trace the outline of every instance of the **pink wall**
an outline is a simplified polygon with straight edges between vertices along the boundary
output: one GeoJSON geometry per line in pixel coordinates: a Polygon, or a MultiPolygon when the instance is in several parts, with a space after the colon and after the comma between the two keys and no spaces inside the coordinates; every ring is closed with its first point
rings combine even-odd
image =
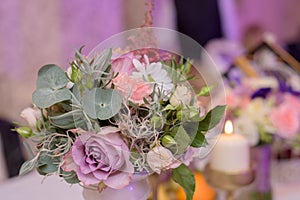
{"type": "MultiPolygon", "coordinates": [[[[136,22],[132,27],[138,27],[143,23],[143,19],[145,7],[143,0],[26,0],[1,0],[0,7],[0,117],[7,118],[10,120],[20,121],[19,114],[23,108],[31,105],[31,95],[35,88],[35,84],[37,73],[40,67],[46,64],[53,63],[57,64],[66,69],[69,63],[73,58],[75,48],[85,45],[84,53],[87,53],[102,41],[115,34],[124,31],[126,27],[124,12],[129,13],[136,22]],[[130,8],[124,7],[124,3],[129,4],[129,1],[133,4],[130,8]],[[138,16],[134,10],[140,11],[138,16]]],[[[163,27],[174,28],[174,12],[172,9],[172,0],[155,0],[155,10],[154,25],[163,27]]]]}
{"type": "Polygon", "coordinates": [[[300,40],[300,0],[219,0],[224,24],[225,22],[229,28],[225,28],[226,34],[230,39],[241,40],[243,33],[247,28],[250,25],[256,24],[262,27],[266,31],[274,33],[277,38],[279,42],[288,42],[296,39],[300,40]]]}
{"type": "Polygon", "coordinates": [[[124,30],[123,23],[123,0],[43,0],[1,0],[0,9],[0,117],[8,118],[11,120],[19,120],[18,116],[20,111],[31,103],[31,95],[35,88],[36,75],[39,68],[43,65],[50,63],[55,63],[66,69],[68,63],[73,57],[73,52],[74,48],[78,48],[82,45],[86,45],[85,52],[89,51],[106,38],[114,34],[124,30]]]}

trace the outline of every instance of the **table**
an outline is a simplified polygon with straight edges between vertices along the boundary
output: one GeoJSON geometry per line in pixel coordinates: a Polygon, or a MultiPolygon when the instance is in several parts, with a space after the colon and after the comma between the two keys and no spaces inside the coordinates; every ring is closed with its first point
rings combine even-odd
{"type": "Polygon", "coordinates": [[[16,177],[8,180],[0,184],[0,199],[7,200],[43,200],[64,199],[81,200],[83,199],[82,194],[82,187],[77,184],[75,185],[70,185],[66,183],[60,178],[57,176],[52,176],[45,178],[34,171],[26,175],[20,177],[16,177]]]}

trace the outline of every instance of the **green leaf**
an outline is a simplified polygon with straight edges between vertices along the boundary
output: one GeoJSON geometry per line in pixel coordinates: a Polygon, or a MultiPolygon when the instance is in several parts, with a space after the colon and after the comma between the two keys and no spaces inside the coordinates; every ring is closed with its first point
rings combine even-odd
{"type": "Polygon", "coordinates": [[[29,127],[23,126],[25,127],[21,127],[14,129],[19,135],[25,138],[29,138],[35,135],[33,134],[35,133],[33,133],[31,128],[29,127]]]}
{"type": "Polygon", "coordinates": [[[62,88],[66,86],[68,82],[68,79],[65,73],[62,69],[57,66],[53,64],[43,66],[39,71],[37,80],[36,85],[37,90],[38,89],[45,88],[50,88],[54,90],[56,90],[62,88]]]}
{"type": "Polygon", "coordinates": [[[81,71],[74,65],[74,62],[72,65],[72,70],[71,75],[70,79],[71,77],[72,82],[77,83],[81,82],[83,75],[81,71]]]}
{"type": "Polygon", "coordinates": [[[77,127],[82,127],[84,124],[84,117],[82,111],[78,109],[65,113],[61,114],[62,115],[53,116],[49,116],[49,119],[53,125],[63,129],[71,129],[77,127]]]}
{"type": "Polygon", "coordinates": [[[186,196],[186,200],[192,200],[194,194],[195,188],[195,182],[194,175],[186,165],[182,164],[177,168],[172,170],[172,179],[181,186],[182,186],[185,192],[186,196]]]}
{"type": "Polygon", "coordinates": [[[199,123],[197,133],[191,145],[191,146],[196,147],[202,147],[205,142],[205,136],[204,136],[207,131],[210,130],[216,126],[221,120],[223,118],[226,107],[227,106],[216,106],[216,107],[209,111],[203,118],[199,123]]]}
{"type": "Polygon", "coordinates": [[[215,88],[214,84],[213,86],[206,86],[202,87],[200,91],[197,95],[198,96],[209,96],[211,91],[215,88]]]}
{"type": "Polygon", "coordinates": [[[23,163],[19,171],[19,174],[20,176],[25,174],[31,171],[35,168],[37,164],[37,160],[35,156],[33,159],[26,161],[23,163]]]}
{"type": "Polygon", "coordinates": [[[200,121],[199,128],[204,131],[207,131],[212,129],[213,128],[220,122],[224,115],[226,107],[227,106],[223,105],[221,106],[217,106],[215,107],[207,113],[205,117],[200,121]]]}
{"type": "Polygon", "coordinates": [[[83,108],[86,113],[92,118],[95,119],[97,118],[101,120],[105,120],[110,118],[117,114],[121,108],[122,98],[122,97],[118,91],[111,89],[107,89],[95,88],[93,89],[85,92],[83,96],[83,108]]]}
{"type": "Polygon", "coordinates": [[[59,158],[56,157],[54,158],[51,157],[45,153],[41,155],[40,155],[38,159],[38,163],[37,170],[41,175],[47,175],[47,174],[56,172],[58,169],[59,164],[60,162],[59,158]]]}
{"type": "Polygon", "coordinates": [[[182,154],[186,151],[188,146],[189,146],[191,142],[191,138],[190,137],[187,133],[183,127],[184,126],[179,126],[177,130],[176,131],[174,138],[174,139],[176,143],[176,147],[175,145],[171,148],[170,148],[172,152],[177,154],[178,155],[182,154]]]}
{"type": "Polygon", "coordinates": [[[60,102],[71,99],[71,95],[69,90],[66,88],[61,89],[57,90],[54,90],[50,88],[39,88],[41,89],[37,89],[33,94],[32,97],[34,104],[38,106],[40,108],[47,108],[59,102],[60,102]]]}
{"type": "Polygon", "coordinates": [[[71,184],[75,184],[80,182],[80,181],[77,176],[75,172],[74,171],[68,172],[61,170],[61,175],[67,183],[71,184]]]}
{"type": "Polygon", "coordinates": [[[75,50],[75,57],[79,60],[80,60],[79,64],[78,66],[81,71],[88,74],[91,74],[91,68],[87,59],[82,55],[80,51],[75,50]]]}
{"type": "Polygon", "coordinates": [[[188,122],[183,122],[182,125],[184,129],[187,133],[191,139],[191,143],[193,141],[197,134],[199,125],[199,121],[186,121],[188,122]]]}
{"type": "Polygon", "coordinates": [[[112,54],[112,50],[111,48],[106,50],[105,49],[104,53],[96,57],[96,58],[92,66],[93,69],[96,70],[100,70],[104,72],[106,71],[110,63],[112,54]]]}
{"type": "Polygon", "coordinates": [[[168,104],[162,111],[172,110],[176,110],[176,107],[175,107],[170,104],[168,104]]]}
{"type": "Polygon", "coordinates": [[[205,136],[205,133],[204,133],[200,131],[198,131],[195,137],[194,138],[194,139],[191,145],[193,147],[199,148],[200,147],[204,147],[207,143],[205,136]]]}

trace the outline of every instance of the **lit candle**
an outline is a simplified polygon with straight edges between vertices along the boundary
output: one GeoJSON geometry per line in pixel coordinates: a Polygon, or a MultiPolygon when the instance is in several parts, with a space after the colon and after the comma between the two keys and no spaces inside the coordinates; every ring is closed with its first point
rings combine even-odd
{"type": "Polygon", "coordinates": [[[248,143],[246,139],[242,136],[238,134],[233,134],[233,127],[232,123],[229,119],[225,124],[225,133],[221,134],[215,146],[212,151],[211,156],[210,163],[211,169],[233,174],[248,170],[250,166],[250,148],[248,143]]]}

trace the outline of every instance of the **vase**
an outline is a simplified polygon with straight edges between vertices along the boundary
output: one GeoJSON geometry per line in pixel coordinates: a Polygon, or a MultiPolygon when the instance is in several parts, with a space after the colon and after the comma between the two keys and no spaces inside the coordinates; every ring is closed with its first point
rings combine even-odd
{"type": "Polygon", "coordinates": [[[270,144],[265,144],[267,145],[262,145],[255,147],[251,149],[251,157],[256,170],[254,185],[253,199],[258,200],[268,200],[272,199],[271,190],[271,182],[270,178],[271,172],[271,157],[272,153],[270,144]]]}
{"type": "Polygon", "coordinates": [[[121,189],[117,190],[118,189],[107,188],[100,192],[94,189],[88,188],[83,188],[83,192],[82,193],[85,200],[118,200],[122,199],[129,200],[147,200],[151,192],[151,187],[149,183],[148,178],[144,176],[137,176],[135,175],[129,185],[121,189]]]}

